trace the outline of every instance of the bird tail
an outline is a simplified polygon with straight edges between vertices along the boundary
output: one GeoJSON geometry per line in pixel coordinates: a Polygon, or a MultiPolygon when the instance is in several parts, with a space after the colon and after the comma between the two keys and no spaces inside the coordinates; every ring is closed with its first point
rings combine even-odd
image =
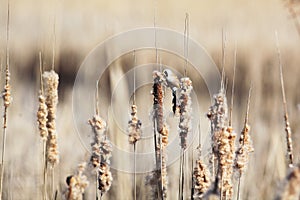
{"type": "Polygon", "coordinates": [[[177,105],[175,104],[177,103],[176,96],[176,90],[172,90],[172,97],[173,95],[172,104],[173,105],[172,108],[174,115],[176,112],[177,105]]]}

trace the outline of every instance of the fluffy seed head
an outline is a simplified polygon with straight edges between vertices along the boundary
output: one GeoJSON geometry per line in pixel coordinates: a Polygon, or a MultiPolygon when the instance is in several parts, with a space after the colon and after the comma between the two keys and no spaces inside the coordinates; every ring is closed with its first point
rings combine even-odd
{"type": "Polygon", "coordinates": [[[42,140],[46,141],[48,136],[47,123],[47,114],[48,116],[47,106],[45,102],[45,98],[41,93],[39,96],[39,105],[37,115],[37,119],[39,131],[40,135],[42,139],[42,140]]]}
{"type": "Polygon", "coordinates": [[[45,101],[47,108],[48,113],[47,118],[48,139],[47,142],[46,146],[47,152],[47,159],[49,163],[53,166],[59,163],[59,155],[57,143],[56,121],[56,112],[58,101],[58,90],[59,78],[57,73],[52,70],[48,73],[47,71],[43,73],[43,77],[45,81],[45,97],[46,97],[45,101]]]}

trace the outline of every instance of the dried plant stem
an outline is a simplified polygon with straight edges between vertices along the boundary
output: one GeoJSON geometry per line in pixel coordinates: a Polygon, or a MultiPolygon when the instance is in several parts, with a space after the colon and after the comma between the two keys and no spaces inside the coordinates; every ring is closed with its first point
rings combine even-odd
{"type": "Polygon", "coordinates": [[[189,15],[190,14],[186,13],[185,21],[184,36],[184,55],[185,59],[184,70],[184,75],[186,78],[187,74],[188,58],[188,49],[189,33],[189,15]]]}
{"type": "Polygon", "coordinates": [[[275,32],[276,42],[278,58],[279,62],[280,78],[281,87],[283,103],[284,117],[285,126],[286,138],[287,147],[288,163],[288,167],[293,167],[293,151],[292,138],[292,134],[289,121],[287,106],[286,98],[285,93],[284,83],[282,66],[281,55],[279,45],[278,36],[277,32],[275,32]]]}
{"type": "Polygon", "coordinates": [[[136,182],[136,143],[133,144],[134,152],[134,200],[136,200],[137,196],[137,194],[136,189],[137,191],[136,182]]]}
{"type": "Polygon", "coordinates": [[[51,167],[51,191],[52,191],[51,195],[51,199],[55,199],[55,185],[54,187],[55,183],[54,185],[55,181],[55,176],[54,178],[55,174],[54,167],[51,167]]]}
{"type": "Polygon", "coordinates": [[[250,134],[249,136],[250,127],[248,123],[249,117],[250,102],[251,96],[252,87],[250,87],[248,96],[246,112],[243,130],[242,130],[239,141],[239,147],[237,151],[236,152],[235,167],[238,171],[238,186],[237,199],[241,198],[240,197],[240,191],[241,179],[243,174],[246,169],[246,166],[249,161],[249,153],[253,152],[254,150],[251,139],[250,134]]]}
{"type": "Polygon", "coordinates": [[[5,81],[4,90],[2,94],[2,97],[4,101],[4,107],[3,122],[3,126],[2,145],[1,164],[1,169],[0,188],[0,199],[2,199],[3,191],[3,186],[5,159],[6,144],[7,128],[7,119],[8,115],[7,111],[9,106],[11,102],[11,98],[10,83],[9,84],[10,78],[10,74],[9,69],[10,65],[9,60],[9,33],[10,13],[10,7],[9,2],[8,0],[7,9],[7,18],[6,37],[6,43],[7,41],[6,48],[6,64],[5,77],[5,81]]]}
{"type": "Polygon", "coordinates": [[[47,166],[46,151],[46,141],[43,141],[43,200],[47,200],[47,183],[46,185],[47,181],[47,166]]]}
{"type": "Polygon", "coordinates": [[[47,165],[46,150],[46,146],[48,134],[47,127],[46,128],[47,120],[47,116],[48,112],[47,111],[47,107],[45,102],[44,91],[43,80],[42,73],[43,75],[42,59],[42,55],[40,51],[39,53],[39,62],[40,78],[40,82],[39,101],[39,106],[37,116],[40,134],[40,135],[42,139],[42,157],[43,173],[43,177],[42,192],[43,200],[46,200],[47,198],[46,180],[47,174],[47,165]]]}
{"type": "Polygon", "coordinates": [[[232,86],[231,95],[231,103],[229,113],[229,126],[232,126],[232,114],[233,110],[234,98],[235,80],[236,69],[237,55],[237,46],[235,45],[234,59],[233,74],[232,86]]]}

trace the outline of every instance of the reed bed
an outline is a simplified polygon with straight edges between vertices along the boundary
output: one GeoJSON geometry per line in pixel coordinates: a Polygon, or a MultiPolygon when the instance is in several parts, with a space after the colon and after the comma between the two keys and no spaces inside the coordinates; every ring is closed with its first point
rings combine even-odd
{"type": "MultiPolygon", "coordinates": [[[[143,142],[141,116],[145,116],[139,111],[144,109],[138,105],[136,98],[142,98],[134,94],[134,100],[130,106],[130,116],[126,120],[129,147],[133,149],[134,156],[133,165],[133,188],[125,187],[132,196],[124,196],[124,199],[171,199],[177,196],[179,200],[188,199],[218,199],[222,200],[239,199],[250,199],[249,193],[245,192],[251,183],[245,182],[255,166],[251,163],[251,154],[256,150],[257,134],[250,132],[256,126],[252,119],[257,117],[250,104],[252,89],[251,84],[248,94],[245,117],[242,118],[241,106],[233,110],[234,102],[242,103],[244,99],[240,98],[239,94],[247,91],[239,91],[242,87],[235,83],[237,60],[237,50],[235,49],[233,77],[231,88],[231,106],[227,105],[227,80],[232,76],[226,77],[225,58],[225,41],[223,41],[222,54],[222,81],[218,92],[213,97],[213,101],[206,114],[209,125],[209,149],[202,150],[200,139],[198,148],[194,149],[194,140],[189,144],[189,136],[195,132],[192,126],[193,117],[205,114],[193,109],[192,93],[199,83],[193,74],[187,75],[188,59],[188,44],[189,20],[187,14],[185,32],[185,65],[178,71],[184,71],[184,75],[175,76],[175,71],[168,67],[164,69],[154,70],[152,74],[152,108],[151,117],[152,127],[145,127],[153,132],[153,146],[140,147],[154,150],[153,159],[155,168],[148,174],[137,174],[136,166],[140,161],[137,156],[137,145],[143,142]],[[172,166],[168,162],[170,137],[174,136],[173,129],[174,123],[178,131],[176,135],[179,142],[178,147],[178,155],[179,161],[172,166]],[[235,123],[233,116],[242,119],[240,124],[235,123]],[[242,127],[241,133],[237,134],[235,127],[242,127]],[[165,107],[171,105],[167,100],[172,98],[172,107],[165,107]],[[194,161],[194,151],[199,153],[194,161]],[[203,155],[202,151],[207,151],[209,155],[203,155]],[[239,92],[235,97],[235,87],[239,92]],[[178,173],[172,172],[175,167],[178,173]],[[149,190],[142,190],[143,186],[149,190]],[[237,101],[232,100],[238,97],[237,101]],[[172,111],[170,115],[167,111],[172,111]],[[188,165],[192,162],[192,167],[188,165]],[[187,184],[190,180],[192,184],[187,184]]],[[[42,146],[42,172],[38,178],[38,183],[42,183],[40,191],[43,200],[58,199],[74,200],[97,199],[114,199],[117,188],[125,182],[119,182],[118,171],[112,169],[113,157],[113,142],[110,138],[114,132],[109,132],[109,126],[116,125],[103,119],[98,107],[98,93],[99,81],[97,86],[95,112],[89,120],[91,140],[88,153],[80,158],[81,162],[70,176],[60,173],[60,162],[68,162],[66,157],[61,156],[58,147],[60,143],[58,123],[64,119],[59,117],[60,106],[58,106],[60,77],[59,72],[54,70],[54,49],[52,70],[44,71],[42,53],[39,54],[40,83],[37,94],[37,128],[42,146]],[[63,181],[62,177],[67,177],[63,181]],[[56,176],[59,180],[55,181],[56,176]]],[[[284,125],[285,146],[275,146],[287,153],[286,163],[287,173],[276,169],[272,171],[276,176],[277,181],[280,185],[273,199],[299,199],[300,193],[300,167],[293,144],[296,131],[292,133],[292,128],[295,127],[288,114],[288,107],[283,74],[283,65],[277,37],[276,40],[279,69],[280,85],[283,108],[283,117],[282,121],[284,125]]],[[[0,199],[9,199],[7,190],[11,193],[7,179],[13,180],[5,170],[10,169],[5,156],[6,134],[8,123],[8,109],[12,103],[10,66],[9,55],[9,7],[8,7],[6,63],[3,75],[4,81],[2,97],[3,101],[3,122],[0,199]]],[[[291,15],[297,15],[293,9],[288,8],[291,15]]],[[[237,73],[238,80],[241,72],[238,68],[237,73]]],[[[266,167],[264,173],[271,173],[266,167]]],[[[107,108],[102,106],[104,113],[107,108]]],[[[115,159],[128,159],[124,157],[115,159]]],[[[278,86],[274,82],[274,87],[278,86]]],[[[274,145],[271,141],[269,145],[274,145]]]]}

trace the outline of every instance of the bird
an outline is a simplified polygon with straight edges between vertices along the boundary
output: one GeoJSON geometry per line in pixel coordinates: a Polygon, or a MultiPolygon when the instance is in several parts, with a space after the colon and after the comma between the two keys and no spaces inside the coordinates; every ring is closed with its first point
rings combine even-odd
{"type": "Polygon", "coordinates": [[[169,69],[165,69],[164,71],[163,69],[163,75],[166,80],[167,86],[168,87],[169,87],[173,90],[171,91],[175,90],[175,91],[180,87],[180,83],[179,80],[175,74],[169,69]]]}
{"type": "Polygon", "coordinates": [[[170,69],[166,69],[164,70],[163,71],[163,75],[166,81],[166,85],[172,90],[172,97],[173,95],[172,104],[173,104],[172,108],[174,115],[176,112],[177,107],[176,102],[177,104],[176,92],[180,86],[180,83],[178,78],[170,69]]]}

